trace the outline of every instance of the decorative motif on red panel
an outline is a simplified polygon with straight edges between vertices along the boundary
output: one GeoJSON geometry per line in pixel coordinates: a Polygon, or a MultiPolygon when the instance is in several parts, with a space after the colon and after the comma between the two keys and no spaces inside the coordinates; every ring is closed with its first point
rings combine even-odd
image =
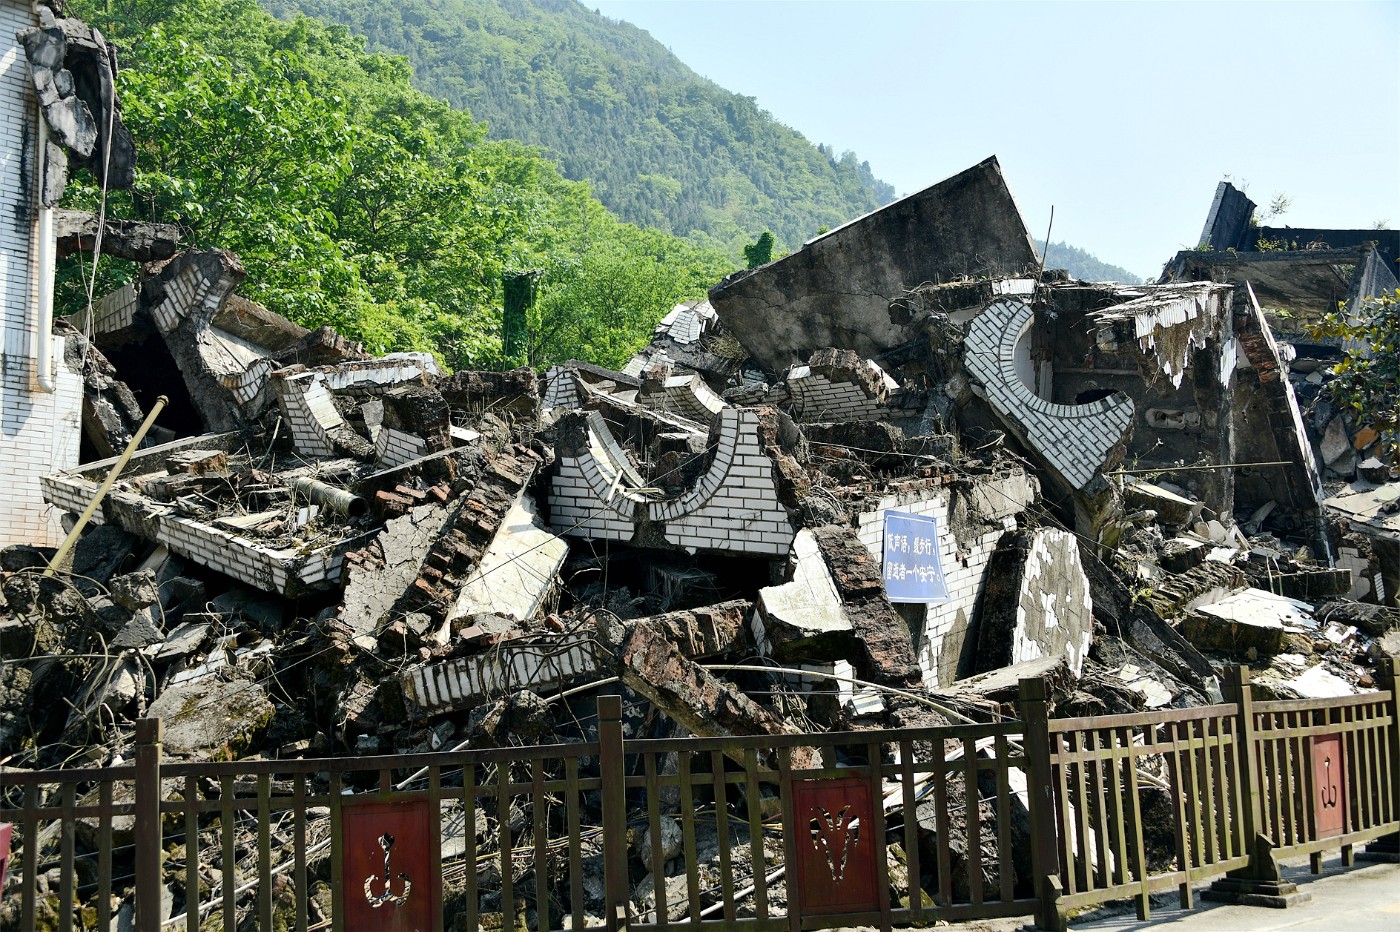
{"type": "Polygon", "coordinates": [[[869,779],[856,777],[827,780],[799,780],[792,783],[793,808],[795,820],[798,878],[798,907],[803,915],[825,915],[877,911],[879,907],[875,854],[874,818],[869,779]]]}
{"type": "Polygon", "coordinates": [[[430,871],[430,847],[440,826],[428,801],[422,799],[399,802],[355,802],[349,797],[342,802],[341,827],[343,901],[345,912],[344,928],[369,932],[426,932],[440,927],[441,879],[430,871]]]}
{"type": "Polygon", "coordinates": [[[1314,798],[1313,803],[1315,838],[1324,838],[1343,834],[1345,826],[1346,785],[1341,734],[1325,735],[1312,738],[1312,753],[1314,798]]]}

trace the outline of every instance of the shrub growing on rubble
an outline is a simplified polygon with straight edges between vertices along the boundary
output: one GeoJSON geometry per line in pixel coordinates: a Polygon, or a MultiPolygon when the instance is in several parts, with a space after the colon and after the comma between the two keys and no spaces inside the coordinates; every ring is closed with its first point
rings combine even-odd
{"type": "Polygon", "coordinates": [[[1368,427],[1379,432],[1385,457],[1392,463],[1400,461],[1400,288],[1393,293],[1369,300],[1352,312],[1341,305],[1336,311],[1324,315],[1309,331],[1314,338],[1344,339],[1345,358],[1334,367],[1334,377],[1326,386],[1337,407],[1350,412],[1357,427],[1368,427]]]}

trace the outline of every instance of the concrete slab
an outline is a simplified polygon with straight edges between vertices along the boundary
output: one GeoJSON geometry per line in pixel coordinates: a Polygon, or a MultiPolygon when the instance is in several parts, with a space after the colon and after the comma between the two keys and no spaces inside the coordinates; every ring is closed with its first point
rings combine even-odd
{"type": "Polygon", "coordinates": [[[534,616],[554,586],[558,573],[568,554],[568,542],[549,531],[539,516],[535,500],[524,492],[505,517],[494,539],[465,584],[447,618],[448,624],[459,618],[482,613],[493,613],[523,621],[534,616]]]}

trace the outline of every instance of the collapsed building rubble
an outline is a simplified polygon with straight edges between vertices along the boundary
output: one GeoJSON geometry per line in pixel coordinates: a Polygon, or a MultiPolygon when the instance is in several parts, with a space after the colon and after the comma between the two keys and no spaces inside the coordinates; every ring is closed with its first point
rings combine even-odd
{"type": "MultiPolygon", "coordinates": [[[[1214,699],[1224,663],[1252,662],[1262,688],[1279,697],[1345,694],[1370,687],[1378,646],[1395,637],[1395,482],[1326,490],[1315,449],[1324,443],[1249,281],[1190,280],[1138,286],[1077,282],[1039,263],[994,159],[716,286],[708,301],[678,305],[623,372],[576,361],[534,371],[442,373],[429,353],[372,357],[330,330],[308,332],[235,294],[245,272],[232,253],[161,246],[163,231],[127,231],[150,255],[141,277],[65,324],[82,379],[85,462],[57,464],[42,481],[47,502],[72,515],[89,508],[158,392],[173,398],[161,433],[124,462],[67,564],[48,574],[53,547],[14,546],[0,552],[0,754],[8,767],[37,768],[78,757],[99,764],[130,753],[132,720],[161,716],[167,752],[186,759],[385,753],[591,739],[590,705],[601,690],[624,693],[631,734],[772,735],[994,719],[1013,710],[1018,677],[1045,676],[1066,715],[1189,706],[1214,699]]],[[[969,870],[967,826],[952,826],[953,864],[969,870]]],[[[635,908],[645,912],[659,882],[638,870],[635,908]]],[[[650,829],[637,840],[638,868],[652,863],[650,829]]],[[[922,839],[940,830],[917,812],[922,839]]]]}

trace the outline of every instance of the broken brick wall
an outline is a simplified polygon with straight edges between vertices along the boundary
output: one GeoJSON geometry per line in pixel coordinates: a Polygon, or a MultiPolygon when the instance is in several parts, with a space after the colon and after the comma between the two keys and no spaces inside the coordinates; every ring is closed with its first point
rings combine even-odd
{"type": "MultiPolygon", "coordinates": [[[[776,557],[787,554],[794,532],[785,507],[780,501],[781,465],[768,451],[763,434],[763,412],[758,409],[724,409],[711,433],[713,458],[695,485],[671,500],[654,500],[641,492],[643,480],[598,413],[568,415],[558,423],[557,463],[549,485],[549,519],[557,533],[629,543],[642,536],[668,546],[776,557]]],[[[781,417],[770,410],[768,418],[781,417]]]]}
{"type": "Polygon", "coordinates": [[[939,555],[950,599],[939,604],[901,606],[922,617],[922,630],[916,630],[915,648],[924,683],[931,688],[948,685],[958,678],[964,655],[975,642],[975,635],[969,640],[976,604],[985,585],[990,558],[1006,530],[1005,519],[1024,510],[1036,496],[1031,479],[1021,476],[981,484],[978,495],[960,497],[952,489],[926,490],[888,496],[857,519],[857,534],[861,542],[877,560],[882,556],[884,517],[887,510],[936,518],[938,526],[939,555]],[[969,508],[978,517],[969,520],[969,508]]]}
{"type": "Polygon", "coordinates": [[[1101,287],[1097,289],[1052,289],[1051,298],[1057,314],[1045,324],[1051,355],[1046,391],[1052,402],[1076,404],[1116,391],[1133,401],[1134,423],[1124,456],[1135,468],[1166,467],[1166,478],[1221,515],[1233,511],[1233,472],[1229,470],[1170,472],[1171,465],[1232,462],[1231,389],[1234,383],[1237,348],[1232,329],[1230,289],[1208,286],[1163,291],[1124,302],[1123,297],[1142,292],[1101,287]]]}
{"type": "Polygon", "coordinates": [[[1129,398],[1118,393],[1081,404],[1061,404],[1037,395],[1018,369],[1018,358],[1028,353],[1028,340],[1037,318],[1031,305],[1011,298],[993,302],[975,318],[967,334],[965,364],[969,374],[979,383],[989,405],[1072,490],[1084,490],[1103,469],[1112,467],[1121,459],[1123,446],[1133,425],[1134,407],[1129,398]]]}

